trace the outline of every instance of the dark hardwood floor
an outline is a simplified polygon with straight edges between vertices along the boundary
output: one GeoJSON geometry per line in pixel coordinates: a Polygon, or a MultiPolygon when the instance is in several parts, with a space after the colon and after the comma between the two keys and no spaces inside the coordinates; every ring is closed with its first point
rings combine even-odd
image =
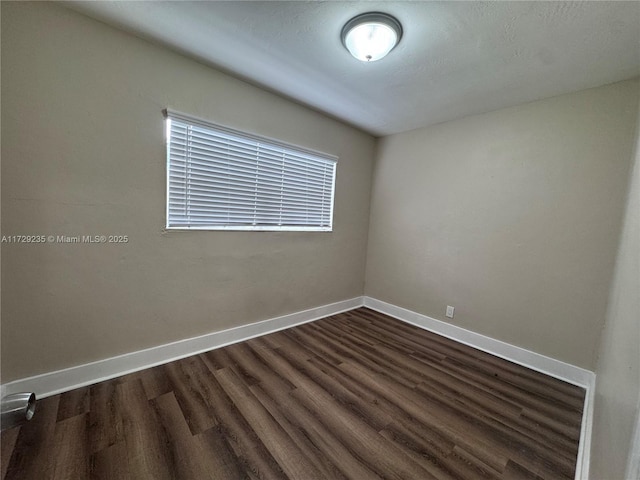
{"type": "Polygon", "coordinates": [[[409,325],[373,311],[363,308],[38,401],[34,420],[1,434],[2,479],[133,479],[332,479],[573,479],[584,399],[584,390],[409,325]]]}

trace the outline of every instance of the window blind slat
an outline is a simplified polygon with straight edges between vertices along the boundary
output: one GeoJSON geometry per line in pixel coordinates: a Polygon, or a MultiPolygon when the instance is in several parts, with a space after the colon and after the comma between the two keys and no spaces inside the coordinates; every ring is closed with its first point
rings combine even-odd
{"type": "MultiPolygon", "coordinates": [[[[234,196],[232,200],[230,195],[220,195],[188,194],[183,191],[170,190],[170,200],[183,202],[187,201],[191,205],[199,204],[203,205],[208,204],[218,204],[222,203],[233,204],[255,203],[257,200],[263,205],[267,207],[281,208],[281,203],[276,196],[267,196],[263,195],[257,196],[244,195],[234,196]]],[[[290,208],[295,209],[301,207],[312,209],[319,208],[325,208],[330,204],[327,202],[310,202],[303,198],[293,197],[289,199],[290,208]]]]}
{"type": "MultiPolygon", "coordinates": [[[[192,176],[185,180],[184,187],[191,192],[213,191],[235,192],[239,194],[243,192],[249,192],[254,193],[258,191],[264,194],[275,194],[283,198],[299,198],[297,197],[307,198],[311,201],[316,201],[320,198],[324,199],[326,196],[322,190],[314,188],[290,187],[284,190],[281,186],[264,185],[257,187],[246,178],[241,177],[220,179],[213,177],[192,176]]],[[[172,181],[171,185],[179,186],[177,181],[172,181]]]]}
{"type": "MultiPolygon", "coordinates": [[[[323,178],[327,173],[327,168],[318,168],[310,166],[300,167],[291,164],[291,162],[284,162],[270,163],[260,158],[257,164],[255,159],[247,160],[245,158],[232,155],[217,155],[215,151],[207,152],[193,149],[188,152],[191,165],[198,165],[209,169],[222,168],[229,168],[230,165],[236,165],[240,168],[251,169],[255,171],[276,172],[280,173],[285,172],[293,176],[323,178]]],[[[176,152],[177,161],[183,163],[188,153],[176,152]]]]}

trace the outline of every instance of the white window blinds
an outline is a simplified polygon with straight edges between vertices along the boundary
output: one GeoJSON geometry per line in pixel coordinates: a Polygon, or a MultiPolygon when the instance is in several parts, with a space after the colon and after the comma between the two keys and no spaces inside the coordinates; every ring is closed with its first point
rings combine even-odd
{"type": "Polygon", "coordinates": [[[212,124],[171,111],[165,111],[167,126],[167,229],[285,230],[330,231],[332,226],[336,157],[315,152],[212,124]]]}

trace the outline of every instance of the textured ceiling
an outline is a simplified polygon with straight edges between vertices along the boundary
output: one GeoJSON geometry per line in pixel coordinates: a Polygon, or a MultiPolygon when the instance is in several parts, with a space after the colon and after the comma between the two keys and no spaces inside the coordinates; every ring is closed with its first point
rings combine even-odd
{"type": "Polygon", "coordinates": [[[68,7],[142,37],[162,44],[229,73],[321,111],[376,135],[397,133],[471,114],[479,113],[630,78],[640,74],[640,2],[339,2],[274,2],[121,2],[66,2],[68,7]],[[340,30],[347,20],[365,11],[384,11],[399,19],[405,29],[402,41],[385,59],[368,64],[354,60],[340,43],[340,30]]]}

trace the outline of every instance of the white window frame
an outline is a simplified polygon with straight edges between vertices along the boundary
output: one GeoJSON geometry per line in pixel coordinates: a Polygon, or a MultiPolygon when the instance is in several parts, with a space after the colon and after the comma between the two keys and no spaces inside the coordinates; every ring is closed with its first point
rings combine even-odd
{"type": "MultiPolygon", "coordinates": [[[[337,161],[337,157],[265,137],[240,131],[223,126],[182,113],[167,109],[163,111],[166,123],[166,218],[166,230],[217,230],[250,231],[332,231],[337,161]],[[247,216],[246,203],[241,203],[237,198],[228,202],[233,212],[234,203],[238,203],[241,212],[231,224],[219,223],[203,224],[199,222],[176,221],[177,214],[172,214],[171,208],[175,212],[177,206],[191,212],[190,181],[190,170],[191,147],[184,147],[185,155],[174,155],[176,158],[182,156],[185,160],[175,160],[174,164],[183,163],[185,172],[183,177],[171,174],[177,169],[172,170],[172,131],[171,126],[174,121],[192,128],[212,131],[221,138],[228,136],[232,140],[237,137],[256,150],[255,158],[256,164],[255,179],[246,181],[255,183],[255,214],[253,223],[238,224],[239,217],[247,216]],[[282,215],[294,221],[264,224],[265,222],[256,223],[258,209],[264,208],[266,204],[257,199],[259,186],[273,190],[273,184],[259,182],[258,176],[268,177],[259,169],[260,163],[266,158],[270,168],[279,168],[271,155],[264,154],[260,156],[260,147],[282,154],[282,181],[279,199],[286,206],[286,200],[294,196],[288,205],[290,209],[280,210],[282,215]],[[294,163],[300,160],[310,162],[311,169],[321,165],[329,171],[321,182],[322,191],[319,203],[308,205],[315,214],[307,212],[307,216],[322,220],[311,224],[304,224],[304,214],[300,213],[300,201],[309,202],[308,193],[299,195],[290,190],[286,194],[285,187],[285,174],[293,175],[295,181],[297,175],[300,175],[300,187],[305,188],[304,178],[309,179],[290,169],[286,170],[285,163],[297,168],[294,163]],[[176,198],[184,195],[184,203],[177,203],[176,198]],[[176,189],[182,178],[184,178],[184,187],[176,189]],[[174,183],[174,190],[172,191],[172,179],[174,183]],[[329,212],[324,212],[328,205],[329,212]],[[319,208],[321,213],[316,213],[319,208]]],[[[222,210],[213,212],[214,207],[204,207],[211,212],[212,217],[219,216],[222,210]]],[[[222,191],[211,187],[210,194],[221,195],[222,191]]],[[[244,156],[241,160],[251,162],[254,154],[244,156]]],[[[220,163],[225,156],[219,155],[214,162],[220,163]]],[[[289,180],[289,187],[295,189],[296,185],[289,180]]],[[[272,211],[264,215],[272,217],[272,211]]],[[[224,210],[229,214],[230,210],[224,210]]]]}

